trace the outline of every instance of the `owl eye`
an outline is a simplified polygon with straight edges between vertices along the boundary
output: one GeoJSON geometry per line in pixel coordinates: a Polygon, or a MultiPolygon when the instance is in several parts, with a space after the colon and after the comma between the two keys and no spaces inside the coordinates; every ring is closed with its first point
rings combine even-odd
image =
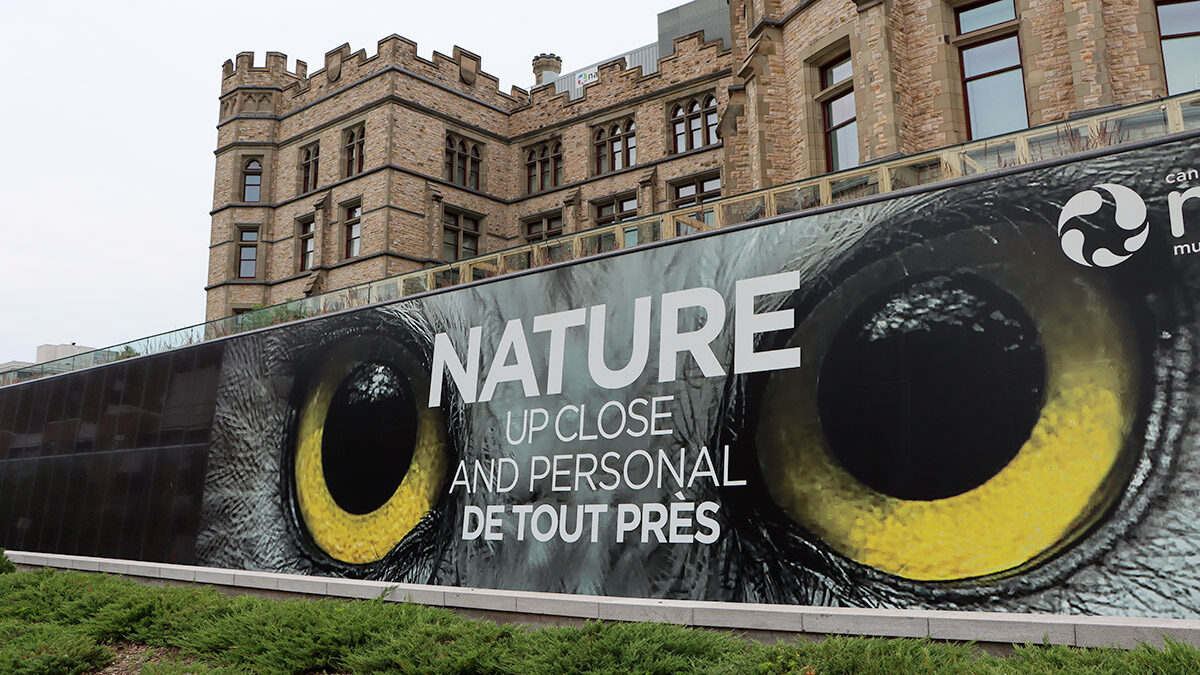
{"type": "Polygon", "coordinates": [[[419,405],[413,388],[419,388],[423,375],[413,364],[420,363],[401,346],[384,338],[352,337],[327,347],[312,363],[316,364],[310,380],[304,385],[295,437],[292,477],[299,515],[314,544],[331,558],[351,564],[365,564],[383,559],[434,507],[446,468],[446,434],[440,411],[419,405]]]}
{"type": "Polygon", "coordinates": [[[953,497],[980,487],[1010,463],[1031,435],[1045,401],[1046,373],[1044,345],[1034,320],[1016,298],[992,282],[972,274],[954,273],[907,281],[883,289],[860,305],[841,325],[821,365],[817,389],[817,411],[830,456],[854,478],[875,492],[908,501],[931,501],[953,497]]]}
{"type": "Polygon", "coordinates": [[[762,406],[754,436],[759,466],[772,501],[797,525],[846,558],[895,576],[916,581],[950,581],[1007,574],[1050,557],[1076,541],[1112,508],[1129,479],[1136,453],[1128,441],[1139,412],[1139,349],[1127,311],[1102,278],[1068,262],[1035,258],[1026,242],[982,241],[959,257],[949,254],[966,241],[960,235],[956,243],[943,241],[862,267],[816,304],[785,342],[806,349],[802,367],[773,373],[760,381],[762,406]]]}

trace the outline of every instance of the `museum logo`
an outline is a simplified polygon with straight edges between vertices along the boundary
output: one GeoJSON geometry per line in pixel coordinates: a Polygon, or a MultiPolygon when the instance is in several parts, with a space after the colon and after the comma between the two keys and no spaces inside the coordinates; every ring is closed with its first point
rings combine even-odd
{"type": "MultiPolygon", "coordinates": [[[[1113,267],[1130,258],[1146,244],[1149,232],[1149,223],[1146,204],[1141,195],[1129,188],[1113,183],[1103,183],[1073,195],[1063,206],[1058,220],[1057,231],[1063,252],[1071,260],[1085,267],[1113,267]]],[[[1200,241],[1178,242],[1188,233],[1184,209],[1187,202],[1200,198],[1200,185],[1172,191],[1167,194],[1167,207],[1170,231],[1173,239],[1172,252],[1174,256],[1200,254],[1200,241]]],[[[1165,183],[1172,184],[1200,180],[1200,171],[1192,170],[1168,173],[1165,183]]]]}
{"type": "Polygon", "coordinates": [[[1058,221],[1057,230],[1063,252],[1073,261],[1086,267],[1112,267],[1128,259],[1146,243],[1149,231],[1146,205],[1142,198],[1132,189],[1112,183],[1103,183],[1074,195],[1064,204],[1058,221]],[[1106,203],[1105,197],[1097,190],[1103,190],[1115,206],[1113,221],[1119,230],[1112,234],[1120,234],[1119,240],[1106,242],[1113,248],[1093,244],[1089,239],[1104,237],[1104,231],[1096,226],[1095,219],[1086,223],[1080,218],[1097,214],[1106,203]]]}

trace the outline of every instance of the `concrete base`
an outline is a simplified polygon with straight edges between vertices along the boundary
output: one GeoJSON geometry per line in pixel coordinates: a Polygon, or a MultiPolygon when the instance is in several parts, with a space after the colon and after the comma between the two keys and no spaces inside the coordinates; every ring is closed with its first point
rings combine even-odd
{"type": "Polygon", "coordinates": [[[46,567],[121,575],[155,585],[209,585],[224,593],[283,598],[338,597],[410,602],[451,609],[469,617],[533,625],[577,625],[589,620],[658,622],[736,632],[763,642],[790,641],[836,635],[924,638],[953,642],[968,641],[980,644],[986,651],[1003,653],[1013,644],[1053,644],[1083,647],[1136,647],[1144,643],[1161,646],[1166,638],[1200,647],[1200,620],[1047,615],[1006,613],[844,608],[626,598],[408,584],[258,572],[9,550],[5,553],[21,570],[46,567]]]}

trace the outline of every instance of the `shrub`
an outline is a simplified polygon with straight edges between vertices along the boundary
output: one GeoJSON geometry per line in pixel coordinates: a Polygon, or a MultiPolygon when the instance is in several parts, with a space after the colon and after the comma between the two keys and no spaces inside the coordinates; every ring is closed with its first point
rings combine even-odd
{"type": "Polygon", "coordinates": [[[14,563],[6,556],[3,548],[0,548],[0,574],[15,572],[16,570],[14,563]]]}

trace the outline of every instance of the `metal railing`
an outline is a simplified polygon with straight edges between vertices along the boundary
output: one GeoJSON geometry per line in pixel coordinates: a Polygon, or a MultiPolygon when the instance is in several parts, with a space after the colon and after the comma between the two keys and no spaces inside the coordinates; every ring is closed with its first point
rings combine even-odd
{"type": "Polygon", "coordinates": [[[732,225],[768,216],[794,213],[920,185],[1004,169],[1106,147],[1158,137],[1200,127],[1200,90],[1168,98],[894,159],[876,162],[855,168],[574,233],[276,305],[0,374],[0,386],[137,356],[165,351],[251,330],[381,302],[464,283],[732,225]]]}

